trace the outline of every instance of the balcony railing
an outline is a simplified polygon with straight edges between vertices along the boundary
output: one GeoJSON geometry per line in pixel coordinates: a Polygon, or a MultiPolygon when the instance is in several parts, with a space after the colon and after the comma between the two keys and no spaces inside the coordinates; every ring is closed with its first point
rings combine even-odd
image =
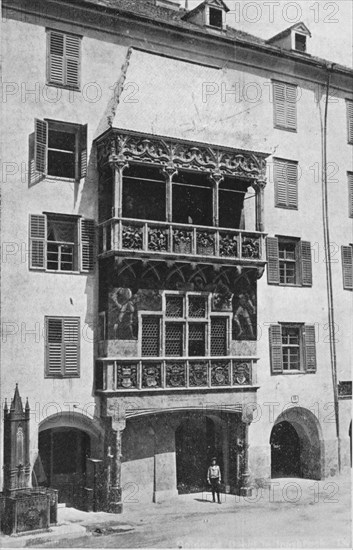
{"type": "Polygon", "coordinates": [[[218,357],[206,358],[158,358],[120,359],[109,361],[97,361],[95,381],[96,390],[111,392],[137,391],[204,390],[215,388],[238,388],[246,386],[252,386],[256,383],[255,368],[257,358],[241,357],[218,357]]]}
{"type": "Polygon", "coordinates": [[[235,229],[211,227],[131,219],[124,219],[112,219],[100,225],[99,254],[105,254],[111,252],[129,253],[133,252],[140,255],[206,257],[223,261],[237,262],[242,260],[246,263],[264,261],[264,234],[262,233],[235,229]]]}

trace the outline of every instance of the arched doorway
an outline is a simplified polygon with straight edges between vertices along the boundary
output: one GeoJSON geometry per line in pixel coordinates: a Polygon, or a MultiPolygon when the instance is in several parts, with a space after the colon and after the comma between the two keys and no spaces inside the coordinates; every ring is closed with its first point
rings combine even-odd
{"type": "Polygon", "coordinates": [[[62,427],[58,428],[48,429],[39,433],[39,455],[44,474],[42,483],[59,490],[59,502],[66,503],[67,506],[80,507],[84,499],[84,493],[86,470],[86,462],[91,452],[90,436],[83,431],[76,428],[62,427]]]}
{"type": "Polygon", "coordinates": [[[270,442],[271,446],[271,473],[272,477],[288,477],[288,476],[319,480],[323,478],[324,474],[324,444],[320,425],[318,420],[312,412],[302,407],[293,407],[286,410],[276,419],[275,424],[271,432],[270,442]]]}
{"type": "Polygon", "coordinates": [[[185,420],[177,427],[175,434],[176,462],[177,478],[177,487],[179,494],[195,492],[204,490],[206,483],[207,469],[213,456],[216,456],[223,472],[223,461],[222,450],[219,431],[216,423],[210,418],[204,416],[200,418],[196,417],[185,420]]]}
{"type": "Polygon", "coordinates": [[[301,477],[300,460],[300,439],[294,427],[286,420],[275,425],[271,433],[271,437],[270,441],[271,447],[271,478],[288,477],[301,477]]]}

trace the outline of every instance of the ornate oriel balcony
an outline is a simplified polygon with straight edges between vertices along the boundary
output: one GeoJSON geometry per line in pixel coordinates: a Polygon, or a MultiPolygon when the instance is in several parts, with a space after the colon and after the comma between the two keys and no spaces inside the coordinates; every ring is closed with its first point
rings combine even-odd
{"type": "Polygon", "coordinates": [[[260,264],[265,262],[264,251],[264,234],[259,232],[251,232],[226,228],[212,228],[187,224],[180,224],[121,218],[108,220],[100,225],[99,254],[103,257],[111,253],[118,252],[121,256],[134,254],[151,258],[166,257],[173,259],[187,257],[189,261],[193,259],[196,261],[206,257],[213,262],[226,263],[260,264]]]}
{"type": "Polygon", "coordinates": [[[218,389],[227,390],[244,389],[256,386],[256,367],[257,357],[213,357],[191,358],[156,358],[150,359],[145,357],[137,358],[110,360],[99,360],[96,365],[95,390],[110,393],[159,391],[184,390],[203,390],[218,389]]]}

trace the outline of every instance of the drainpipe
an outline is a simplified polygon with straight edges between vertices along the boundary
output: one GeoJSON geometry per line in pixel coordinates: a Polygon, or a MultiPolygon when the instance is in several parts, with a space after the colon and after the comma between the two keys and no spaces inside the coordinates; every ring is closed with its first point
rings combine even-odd
{"type": "Polygon", "coordinates": [[[333,297],[332,272],[331,261],[330,238],[329,224],[328,201],[327,163],[327,130],[328,104],[332,70],[335,64],[330,64],[326,66],[327,75],[324,120],[322,135],[322,206],[324,239],[324,248],[326,252],[326,272],[327,290],[328,316],[330,351],[330,357],[332,378],[334,402],[336,431],[338,458],[338,468],[340,474],[341,472],[341,448],[340,435],[339,412],[337,373],[336,348],[335,335],[334,310],[333,297]]]}

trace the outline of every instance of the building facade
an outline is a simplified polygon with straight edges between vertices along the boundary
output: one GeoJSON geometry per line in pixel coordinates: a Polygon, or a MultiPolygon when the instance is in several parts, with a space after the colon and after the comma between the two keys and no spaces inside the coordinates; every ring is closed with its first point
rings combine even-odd
{"type": "Polygon", "coordinates": [[[221,0],[207,0],[189,12],[174,1],[91,0],[71,2],[13,0],[4,4],[3,117],[4,121],[2,199],[2,313],[1,400],[12,395],[16,383],[30,405],[30,464],[33,483],[58,488],[61,501],[80,507],[93,490],[94,467],[98,477],[102,507],[120,512],[123,503],[158,501],[203,488],[209,459],[216,454],[223,472],[224,491],[244,495],[268,478],[290,476],[320,479],[350,468],[352,325],[352,169],[353,117],[352,70],[310,55],[310,31],[301,22],[266,41],[225,26],[228,8],[221,0]]]}

